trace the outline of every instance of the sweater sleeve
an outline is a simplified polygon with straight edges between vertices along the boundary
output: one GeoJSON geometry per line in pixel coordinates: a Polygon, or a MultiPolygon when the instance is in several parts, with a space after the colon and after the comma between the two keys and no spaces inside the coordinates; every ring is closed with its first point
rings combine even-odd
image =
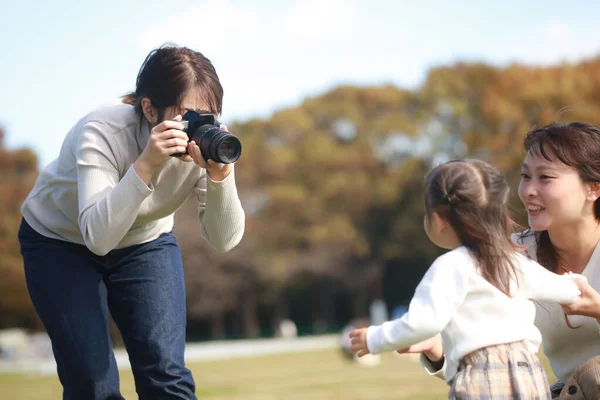
{"type": "Polygon", "coordinates": [[[84,126],[76,151],[78,191],[78,203],[79,211],[78,222],[86,246],[95,254],[104,255],[116,247],[134,223],[143,200],[149,196],[153,190],[142,181],[131,166],[120,180],[116,156],[96,123],[89,123],[84,126]]]}
{"type": "Polygon", "coordinates": [[[223,181],[218,182],[211,180],[205,172],[197,184],[195,190],[198,208],[198,214],[201,224],[201,234],[216,251],[221,252],[226,252],[234,248],[241,240],[243,236],[245,228],[245,213],[242,207],[239,199],[235,182],[235,167],[223,181]]]}
{"type": "Polygon", "coordinates": [[[469,288],[469,266],[455,257],[449,258],[448,254],[438,258],[429,269],[417,287],[413,298],[410,303],[408,312],[398,319],[386,322],[381,325],[369,327],[367,331],[367,346],[372,354],[404,348],[431,337],[440,332],[445,328],[465,299],[469,288]]]}
{"type": "Polygon", "coordinates": [[[443,360],[443,364],[441,368],[437,369],[432,362],[428,359],[424,353],[421,353],[419,360],[421,365],[429,375],[434,376],[443,380],[445,380],[446,362],[445,357],[443,360]]]}
{"type": "Polygon", "coordinates": [[[570,304],[577,300],[582,293],[569,275],[558,275],[546,269],[536,262],[528,259],[523,259],[521,266],[523,280],[518,284],[522,285],[522,289],[526,295],[530,300],[563,304],[570,304]]]}

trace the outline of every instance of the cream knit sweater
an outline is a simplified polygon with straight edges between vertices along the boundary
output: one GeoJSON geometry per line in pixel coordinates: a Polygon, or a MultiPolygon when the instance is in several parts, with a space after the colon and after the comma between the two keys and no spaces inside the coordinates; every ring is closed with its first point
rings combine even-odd
{"type": "Polygon", "coordinates": [[[145,118],[135,113],[133,106],[118,102],[98,108],[81,119],[66,136],[58,158],[43,170],[21,209],[24,219],[39,233],[48,237],[85,245],[95,254],[104,255],[112,250],[150,241],[173,228],[173,215],[193,191],[196,196],[202,236],[218,251],[225,252],[236,246],[244,235],[245,215],[238,197],[233,169],[227,178],[219,182],[211,181],[204,169],[192,162],[184,162],[175,158],[168,159],[153,175],[150,184],[146,185],[138,176],[132,166],[145,147],[149,137],[150,128],[145,118]]]}

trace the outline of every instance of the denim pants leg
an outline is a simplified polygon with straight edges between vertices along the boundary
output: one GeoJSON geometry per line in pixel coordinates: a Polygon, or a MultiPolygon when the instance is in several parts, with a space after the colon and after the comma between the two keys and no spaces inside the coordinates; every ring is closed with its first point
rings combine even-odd
{"type": "Polygon", "coordinates": [[[59,378],[63,386],[63,400],[112,400],[123,399],[119,391],[119,376],[110,338],[107,315],[106,291],[100,266],[86,247],[42,236],[34,230],[23,220],[20,228],[19,235],[27,285],[33,305],[48,333],[51,340],[59,378]]]}
{"type": "Polygon", "coordinates": [[[136,386],[140,399],[196,399],[194,381],[190,372],[185,366],[184,358],[186,331],[186,312],[184,278],[180,249],[175,238],[170,232],[150,242],[122,249],[114,250],[104,257],[108,269],[105,275],[104,282],[108,290],[108,304],[113,318],[119,328],[129,355],[136,386]]]}
{"type": "Polygon", "coordinates": [[[127,349],[140,399],[196,399],[194,381],[184,362],[186,317],[183,272],[180,250],[173,234],[164,234],[151,242],[112,251],[105,256],[97,256],[83,246],[46,238],[38,234],[24,222],[21,228],[20,236],[29,290],[35,307],[51,338],[61,380],[65,389],[64,399],[123,399],[119,393],[118,375],[111,347],[106,316],[107,305],[120,331],[127,349]]]}

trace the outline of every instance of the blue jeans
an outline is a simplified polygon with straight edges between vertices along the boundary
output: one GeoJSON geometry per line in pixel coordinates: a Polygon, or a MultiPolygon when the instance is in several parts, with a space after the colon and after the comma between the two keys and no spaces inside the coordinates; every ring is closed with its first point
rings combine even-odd
{"type": "Polygon", "coordinates": [[[88,400],[123,399],[119,387],[119,376],[110,338],[107,311],[109,310],[120,331],[130,359],[137,392],[140,399],[196,399],[194,381],[184,362],[186,319],[184,278],[180,250],[175,237],[169,232],[150,242],[112,251],[104,256],[97,256],[84,246],[46,237],[38,233],[23,219],[19,232],[19,239],[24,263],[27,286],[34,306],[51,339],[59,377],[64,389],[63,399],[82,399],[88,400]]]}

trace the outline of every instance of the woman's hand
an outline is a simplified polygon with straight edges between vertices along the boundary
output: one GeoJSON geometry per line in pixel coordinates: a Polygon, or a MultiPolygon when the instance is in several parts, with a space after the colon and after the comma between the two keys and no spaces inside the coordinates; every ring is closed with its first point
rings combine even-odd
{"type": "Polygon", "coordinates": [[[439,362],[443,358],[444,354],[442,344],[441,335],[437,333],[437,335],[418,343],[406,348],[397,350],[398,354],[415,353],[424,353],[430,361],[435,362],[439,362]]]}
{"type": "MultiPolygon", "coordinates": [[[[191,141],[191,142],[187,144],[187,149],[189,154],[194,162],[203,168],[205,168],[209,177],[214,181],[221,181],[227,177],[233,168],[233,164],[224,164],[213,161],[215,160],[210,160],[206,161],[202,155],[199,146],[195,142],[191,141]]],[[[220,127],[221,130],[228,131],[227,126],[222,124],[220,127]]]]}
{"type": "Polygon", "coordinates": [[[148,142],[142,153],[133,165],[136,172],[144,182],[149,183],[151,177],[155,170],[168,160],[171,155],[177,153],[185,153],[188,145],[188,137],[186,133],[181,130],[185,127],[179,122],[182,116],[178,116],[173,120],[166,120],[160,123],[151,129],[148,142]]]}
{"type": "Polygon", "coordinates": [[[588,283],[586,279],[574,279],[574,281],[581,291],[581,295],[578,300],[570,304],[561,305],[566,315],[580,315],[594,318],[600,321],[600,294],[592,287],[588,283]]]}

